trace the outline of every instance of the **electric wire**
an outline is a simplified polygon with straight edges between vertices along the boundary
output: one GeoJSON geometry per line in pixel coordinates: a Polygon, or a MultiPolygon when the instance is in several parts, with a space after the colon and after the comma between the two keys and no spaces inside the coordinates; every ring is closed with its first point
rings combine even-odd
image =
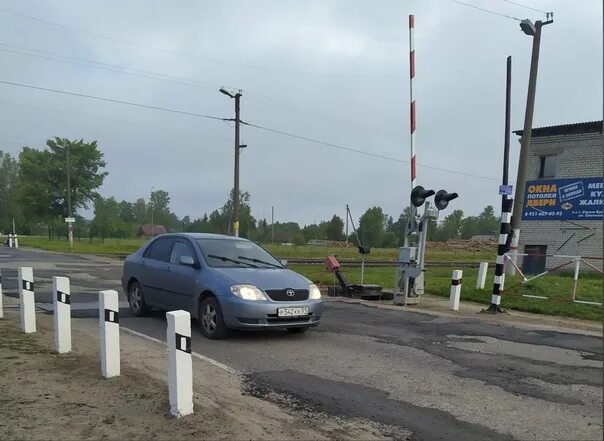
{"type": "MultiPolygon", "coordinates": [[[[241,124],[262,130],[317,144],[340,150],[352,152],[364,155],[401,163],[409,164],[409,161],[397,158],[375,153],[365,151],[341,145],[323,141],[287,132],[281,130],[273,129],[255,124],[241,121],[241,124]]],[[[464,176],[487,180],[499,182],[499,180],[494,178],[474,174],[451,169],[447,169],[429,165],[422,164],[418,164],[419,167],[456,174],[464,176]]]]}
{"type": "Polygon", "coordinates": [[[515,5],[531,10],[545,14],[548,14],[548,12],[532,7],[516,2],[509,0],[502,0],[505,2],[515,5]]]}
{"type": "Polygon", "coordinates": [[[121,100],[78,93],[49,88],[21,83],[0,80],[0,84],[5,84],[19,87],[23,87],[38,90],[67,95],[86,98],[132,106],[136,107],[162,111],[190,116],[222,121],[226,121],[229,119],[220,117],[179,110],[156,106],[149,105],[121,100]]]}
{"type": "MultiPolygon", "coordinates": [[[[86,98],[142,108],[161,111],[215,120],[227,123],[234,120],[231,118],[225,118],[208,115],[156,106],[109,98],[72,92],[15,82],[0,80],[0,84],[22,87],[54,93],[86,98]]],[[[346,151],[396,162],[408,164],[408,161],[376,153],[369,152],[307,137],[259,125],[241,121],[241,124],[261,130],[289,137],[298,139],[336,149],[346,151]]],[[[448,169],[428,165],[418,164],[419,167],[481,179],[498,182],[498,180],[490,177],[463,172],[458,170],[448,169]]]]}
{"type": "Polygon", "coordinates": [[[484,12],[503,17],[511,19],[518,21],[522,20],[516,17],[504,14],[487,9],[474,5],[457,0],[450,0],[450,1],[461,5],[479,10],[484,12]]]}
{"type": "Polygon", "coordinates": [[[260,70],[267,72],[277,72],[289,74],[295,74],[311,76],[320,76],[346,78],[371,79],[379,79],[390,78],[396,75],[370,75],[318,72],[306,71],[256,65],[221,59],[212,58],[148,45],[141,43],[90,31],[80,28],[70,26],[33,16],[3,8],[0,8],[0,12],[16,16],[43,23],[47,25],[56,27],[96,37],[105,39],[124,44],[177,56],[196,59],[203,61],[260,70]]]}

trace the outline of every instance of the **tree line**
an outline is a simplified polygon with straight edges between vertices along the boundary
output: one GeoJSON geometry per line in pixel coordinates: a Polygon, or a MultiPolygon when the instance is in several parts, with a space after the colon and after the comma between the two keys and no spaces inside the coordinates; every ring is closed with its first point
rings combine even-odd
{"type": "MultiPolygon", "coordinates": [[[[67,177],[69,171],[71,194],[71,211],[76,220],[74,231],[76,237],[127,238],[136,237],[142,224],[164,225],[168,231],[202,232],[231,234],[233,207],[233,191],[228,195],[223,205],[194,219],[187,215],[181,218],[171,211],[169,193],[161,189],[153,191],[148,199],[141,197],[134,201],[118,200],[113,197],[103,197],[98,191],[108,175],[103,154],[95,141],[71,140],[64,138],[48,139],[44,150],[24,146],[17,158],[0,150],[0,230],[5,233],[12,231],[13,218],[19,234],[46,235],[50,238],[66,236],[67,231],[64,219],[68,214],[67,177]],[[83,219],[81,212],[92,208],[93,219],[83,219]]],[[[335,213],[329,220],[302,226],[296,222],[277,222],[272,226],[264,219],[257,219],[252,215],[251,195],[243,190],[240,194],[240,235],[262,242],[272,241],[304,244],[311,240],[348,241],[374,247],[395,247],[403,244],[410,209],[406,208],[397,218],[390,217],[378,206],[370,207],[360,216],[356,233],[350,226],[348,239],[345,234],[345,221],[335,213]]],[[[463,210],[454,210],[438,223],[432,222],[427,240],[444,241],[455,239],[468,239],[477,234],[495,234],[500,226],[492,206],[488,206],[477,216],[464,217],[463,210]]]]}

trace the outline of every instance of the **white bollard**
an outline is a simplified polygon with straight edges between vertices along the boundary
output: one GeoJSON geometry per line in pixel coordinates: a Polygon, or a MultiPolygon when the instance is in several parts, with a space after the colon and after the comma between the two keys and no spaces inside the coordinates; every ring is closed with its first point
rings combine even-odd
{"type": "Polygon", "coordinates": [[[18,245],[18,237],[15,233],[14,238],[14,247],[16,248],[20,247],[18,245]]]}
{"type": "Polygon", "coordinates": [[[24,333],[32,333],[36,332],[35,302],[33,276],[33,269],[30,267],[19,267],[18,272],[18,284],[20,304],[21,327],[24,333]]]}
{"type": "Polygon", "coordinates": [[[484,289],[486,281],[487,274],[488,268],[488,262],[481,262],[479,267],[476,286],[476,289],[484,289]]]}
{"type": "Polygon", "coordinates": [[[190,316],[189,312],[181,310],[166,312],[167,324],[168,366],[169,393],[170,411],[172,415],[178,418],[193,413],[192,388],[192,368],[191,345],[191,331],[190,316]]]}
{"type": "Polygon", "coordinates": [[[12,234],[10,234],[8,235],[9,241],[9,248],[12,248],[13,246],[13,239],[12,234]]]}
{"type": "Polygon", "coordinates": [[[0,273],[0,319],[3,318],[3,297],[2,286],[1,271],[0,273]]]}
{"type": "Polygon", "coordinates": [[[101,355],[101,370],[102,374],[105,378],[109,378],[120,375],[120,351],[119,328],[119,310],[118,293],[114,290],[99,291],[99,321],[100,333],[101,355]]]}
{"type": "Polygon", "coordinates": [[[53,304],[54,308],[55,346],[56,353],[66,353],[70,352],[72,347],[71,340],[71,318],[70,295],[70,282],[68,277],[53,277],[53,304]]]}
{"type": "Polygon", "coordinates": [[[460,295],[461,291],[462,275],[463,274],[462,270],[454,270],[452,274],[451,288],[450,293],[449,309],[456,311],[459,309],[460,295]]]}

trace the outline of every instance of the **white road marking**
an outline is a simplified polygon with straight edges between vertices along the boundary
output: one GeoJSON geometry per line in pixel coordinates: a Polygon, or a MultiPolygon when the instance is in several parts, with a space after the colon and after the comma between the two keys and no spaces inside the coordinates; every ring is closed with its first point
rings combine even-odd
{"type": "MultiPolygon", "coordinates": [[[[238,371],[218,361],[211,358],[195,352],[192,352],[191,355],[196,358],[206,362],[214,366],[233,374],[239,374],[238,371]]],[[[122,326],[120,329],[125,331],[131,334],[165,346],[167,346],[166,342],[160,340],[142,333],[133,330],[122,326]]]]}

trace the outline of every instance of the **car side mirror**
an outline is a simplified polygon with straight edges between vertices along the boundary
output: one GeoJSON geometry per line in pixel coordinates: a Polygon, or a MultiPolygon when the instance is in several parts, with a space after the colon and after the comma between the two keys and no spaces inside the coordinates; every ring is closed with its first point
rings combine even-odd
{"type": "Polygon", "coordinates": [[[288,261],[285,259],[281,259],[280,261],[281,265],[282,265],[287,268],[288,265],[288,261]]]}
{"type": "Polygon", "coordinates": [[[192,258],[194,257],[183,255],[185,256],[181,256],[179,260],[181,265],[195,267],[195,260],[192,258]]]}

